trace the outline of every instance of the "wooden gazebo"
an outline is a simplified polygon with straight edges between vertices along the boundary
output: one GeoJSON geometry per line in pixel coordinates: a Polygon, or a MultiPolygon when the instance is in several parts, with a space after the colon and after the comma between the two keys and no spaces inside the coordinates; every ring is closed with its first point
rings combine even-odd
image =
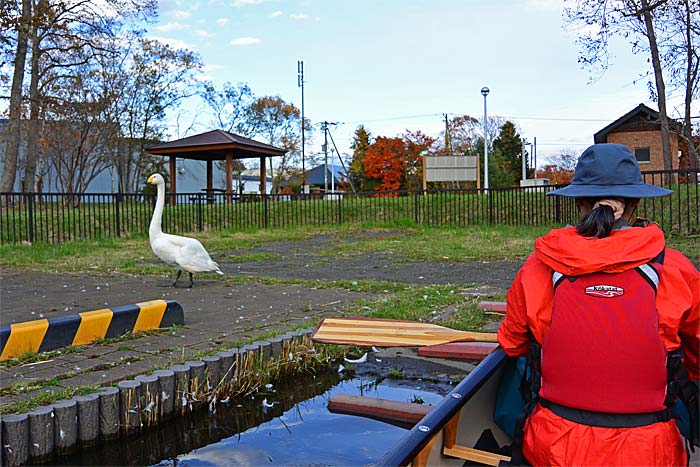
{"type": "Polygon", "coordinates": [[[166,156],[170,156],[169,166],[170,180],[170,192],[176,194],[176,158],[200,160],[206,161],[207,183],[206,190],[208,195],[213,194],[213,161],[220,160],[226,160],[226,193],[229,200],[232,194],[233,183],[232,174],[233,159],[260,158],[260,191],[263,196],[266,192],[266,157],[282,156],[288,151],[222,130],[211,131],[148,147],[145,149],[149,154],[166,156]]]}

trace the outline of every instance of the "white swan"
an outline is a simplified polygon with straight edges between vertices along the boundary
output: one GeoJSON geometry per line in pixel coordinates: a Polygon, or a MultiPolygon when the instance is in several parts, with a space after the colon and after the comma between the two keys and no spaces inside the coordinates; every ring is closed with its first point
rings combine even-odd
{"type": "Polygon", "coordinates": [[[176,278],[172,285],[175,286],[183,270],[188,272],[190,280],[189,287],[193,286],[193,273],[208,272],[215,272],[219,274],[223,274],[217,263],[212,260],[208,253],[199,241],[193,238],[163,233],[161,226],[165,199],[165,182],[162,176],[156,173],[149,177],[147,183],[157,185],[157,197],[156,204],[149,229],[149,239],[152,250],[156,256],[164,262],[178,269],[176,278]]]}

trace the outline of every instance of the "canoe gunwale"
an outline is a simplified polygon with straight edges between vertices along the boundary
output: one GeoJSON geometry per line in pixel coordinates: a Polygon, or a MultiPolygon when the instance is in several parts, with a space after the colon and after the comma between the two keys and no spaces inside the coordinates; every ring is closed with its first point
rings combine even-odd
{"type": "Polygon", "coordinates": [[[499,347],[482,361],[437,405],[397,443],[374,465],[391,467],[408,465],[412,460],[430,441],[433,437],[438,435],[444,427],[464,406],[470,399],[488,380],[500,367],[505,362],[507,357],[504,351],[499,347]],[[454,397],[453,394],[459,394],[459,397],[454,397]],[[427,426],[429,431],[424,431],[427,426]]]}

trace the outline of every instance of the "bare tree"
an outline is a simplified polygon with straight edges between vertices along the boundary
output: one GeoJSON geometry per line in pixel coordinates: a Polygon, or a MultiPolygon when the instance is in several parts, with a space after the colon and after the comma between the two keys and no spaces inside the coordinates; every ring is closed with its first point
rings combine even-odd
{"type": "Polygon", "coordinates": [[[22,101],[22,88],[24,79],[26,59],[28,46],[29,28],[31,13],[31,0],[22,0],[21,15],[16,21],[3,21],[3,26],[14,25],[17,33],[16,48],[14,60],[14,70],[11,89],[9,111],[9,120],[5,138],[6,143],[3,175],[0,181],[0,192],[9,192],[13,190],[16,177],[21,139],[22,101]]]}
{"type": "MultiPolygon", "coordinates": [[[[124,21],[154,13],[156,5],[155,0],[103,0],[99,2],[88,0],[29,0],[31,14],[27,17],[23,13],[21,21],[16,22],[18,39],[21,31],[25,31],[31,54],[30,79],[28,92],[29,112],[29,128],[23,138],[27,147],[24,171],[25,189],[33,191],[42,114],[46,110],[47,102],[52,97],[46,93],[52,88],[51,83],[65,75],[71,76],[76,67],[92,62],[99,54],[110,52],[101,48],[102,43],[99,38],[112,35],[122,26],[124,21]]],[[[16,178],[17,158],[13,149],[7,154],[5,162],[6,168],[0,188],[12,187],[16,178]]],[[[24,60],[15,60],[15,72],[19,73],[18,67],[24,68],[24,60]]],[[[19,124],[21,115],[12,115],[13,124],[19,124]]]]}
{"type": "Polygon", "coordinates": [[[700,166],[700,148],[696,147],[697,142],[693,140],[693,126],[691,118],[692,102],[700,96],[700,2],[687,0],[675,0],[667,3],[659,10],[665,17],[663,33],[665,40],[660,43],[664,68],[668,73],[670,84],[673,88],[680,89],[684,91],[683,127],[679,135],[685,142],[688,149],[689,167],[697,170],[700,166]]]}
{"type": "Polygon", "coordinates": [[[194,78],[201,68],[201,60],[197,54],[186,50],[177,50],[157,41],[141,38],[134,41],[135,47],[126,58],[110,64],[110,73],[114,82],[119,84],[113,97],[116,105],[114,119],[119,125],[124,136],[113,164],[118,175],[118,188],[120,192],[134,191],[152,164],[151,157],[143,151],[147,145],[157,142],[162,138],[162,124],[168,111],[175,108],[181,101],[195,94],[194,78]]]}
{"type": "Polygon", "coordinates": [[[256,101],[252,91],[248,85],[241,83],[234,85],[228,82],[224,84],[222,90],[216,89],[214,85],[209,82],[203,84],[200,92],[200,96],[205,102],[213,113],[214,123],[217,127],[223,130],[244,136],[249,137],[253,135],[253,131],[249,119],[252,104],[256,101]]]}
{"type": "MultiPolygon", "coordinates": [[[[295,105],[286,102],[278,96],[265,96],[255,100],[251,106],[248,119],[252,134],[263,137],[269,144],[280,147],[289,151],[283,156],[276,159],[277,165],[277,175],[273,175],[273,190],[278,188],[282,178],[290,168],[299,166],[301,153],[301,136],[300,132],[301,112],[295,105]]],[[[307,120],[305,124],[307,141],[310,141],[312,125],[307,120]]]]}
{"type": "MultiPolygon", "coordinates": [[[[666,105],[666,87],[663,74],[662,61],[657,38],[656,23],[664,20],[660,8],[670,0],[569,0],[568,3],[575,6],[565,8],[566,22],[571,26],[583,26],[579,39],[582,48],[579,60],[585,67],[604,72],[610,64],[608,52],[609,43],[613,37],[620,36],[631,43],[633,52],[648,52],[654,76],[654,87],[650,86],[651,95],[658,101],[664,163],[665,169],[673,169],[669,133],[669,120],[666,105]]],[[[674,177],[669,173],[665,178],[665,183],[673,183],[674,177]]]]}

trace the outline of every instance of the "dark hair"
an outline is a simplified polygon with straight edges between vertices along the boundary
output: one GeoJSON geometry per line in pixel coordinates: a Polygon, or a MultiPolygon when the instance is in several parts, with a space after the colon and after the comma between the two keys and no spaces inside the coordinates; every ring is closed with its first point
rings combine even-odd
{"type": "MultiPolygon", "coordinates": [[[[580,235],[588,237],[604,238],[609,236],[615,222],[613,210],[610,206],[603,205],[593,209],[581,217],[576,225],[576,230],[580,235]]],[[[586,198],[592,205],[604,198],[586,198]]],[[[628,204],[628,198],[622,198],[626,208],[628,204]]]]}

